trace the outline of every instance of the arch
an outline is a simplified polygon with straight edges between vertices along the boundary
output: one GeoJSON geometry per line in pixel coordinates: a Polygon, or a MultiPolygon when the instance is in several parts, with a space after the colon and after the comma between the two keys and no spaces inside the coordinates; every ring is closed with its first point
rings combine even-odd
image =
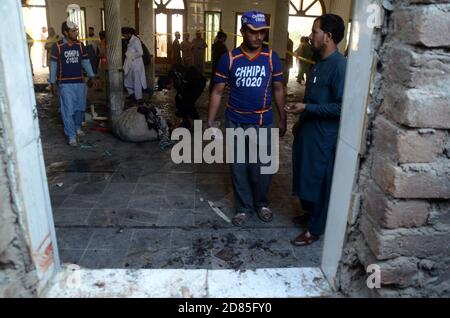
{"type": "Polygon", "coordinates": [[[158,12],[166,10],[183,10],[187,9],[186,0],[155,0],[153,1],[153,5],[155,12],[159,11],[158,12]]]}
{"type": "Polygon", "coordinates": [[[309,17],[317,17],[325,13],[326,13],[326,7],[323,0],[290,0],[290,9],[289,14],[290,16],[309,17]]]}

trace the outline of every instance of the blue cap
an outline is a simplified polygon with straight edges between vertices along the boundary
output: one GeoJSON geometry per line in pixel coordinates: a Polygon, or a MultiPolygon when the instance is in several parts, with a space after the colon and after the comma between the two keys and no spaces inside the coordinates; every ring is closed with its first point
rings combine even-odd
{"type": "Polygon", "coordinates": [[[255,11],[248,11],[243,14],[242,19],[241,17],[242,26],[246,25],[247,26],[251,29],[255,31],[257,31],[265,29],[270,29],[270,27],[267,23],[265,15],[263,12],[255,11]]]}

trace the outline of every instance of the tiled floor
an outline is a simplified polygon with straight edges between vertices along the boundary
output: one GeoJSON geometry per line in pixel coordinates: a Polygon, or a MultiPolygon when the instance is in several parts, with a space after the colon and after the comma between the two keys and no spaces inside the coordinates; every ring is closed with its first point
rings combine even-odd
{"type": "MultiPolygon", "coordinates": [[[[277,267],[310,267],[319,265],[322,246],[322,241],[308,247],[296,248],[288,242],[302,231],[291,223],[291,218],[300,211],[298,200],[290,195],[291,181],[290,163],[292,138],[290,134],[282,139],[280,147],[280,172],[274,176],[269,196],[275,216],[273,223],[263,223],[253,215],[245,228],[236,228],[221,218],[210,208],[208,201],[214,202],[230,219],[233,214],[232,202],[233,196],[229,173],[226,165],[188,164],[176,165],[171,161],[170,150],[161,151],[155,142],[136,144],[122,142],[110,134],[86,129],[88,133],[83,139],[81,147],[76,149],[67,147],[58,113],[48,94],[37,94],[38,106],[46,166],[61,259],[68,263],[75,263],[87,268],[160,268],[211,269],[230,268],[238,270],[277,267]]],[[[173,107],[167,104],[173,99],[173,93],[156,93],[151,100],[161,106],[168,119],[173,117],[173,107]]],[[[205,119],[208,97],[206,91],[197,104],[201,117],[205,119]]],[[[289,92],[291,99],[299,99],[303,89],[294,82],[289,92]]],[[[98,112],[105,100],[98,96],[90,96],[91,102],[98,104],[98,112]]],[[[294,118],[290,118],[290,128],[294,118]]]]}

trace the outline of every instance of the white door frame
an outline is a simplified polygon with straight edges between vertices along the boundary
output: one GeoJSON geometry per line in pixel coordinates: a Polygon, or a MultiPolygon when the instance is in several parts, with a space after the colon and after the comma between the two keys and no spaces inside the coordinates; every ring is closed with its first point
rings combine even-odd
{"type": "MultiPolygon", "coordinates": [[[[15,0],[5,0],[0,2],[1,12],[10,12],[0,20],[0,27],[5,30],[9,30],[7,38],[5,33],[0,36],[0,74],[0,118],[5,128],[4,135],[8,141],[7,150],[10,155],[8,174],[13,186],[16,190],[13,199],[15,204],[31,250],[39,281],[38,291],[42,291],[61,270],[49,193],[40,137],[35,98],[27,49],[23,28],[23,20],[20,2],[15,0]]],[[[357,0],[355,4],[351,39],[350,58],[348,62],[340,132],[335,165],[322,260],[320,269],[332,287],[336,288],[336,274],[342,253],[349,212],[352,205],[352,193],[357,172],[360,147],[364,135],[363,130],[371,81],[374,56],[373,44],[373,33],[375,25],[370,25],[369,20],[373,18],[373,12],[368,11],[369,5],[380,0],[357,0]]],[[[304,277],[317,278],[317,271],[307,269],[304,277]]],[[[184,270],[170,270],[171,275],[187,277],[184,270]]],[[[260,279],[267,281],[267,270],[261,269],[260,279]]],[[[219,271],[209,271],[210,275],[220,275],[219,271]]],[[[142,270],[151,277],[152,270],[142,270]]],[[[290,273],[292,269],[287,269],[283,273],[290,273]]],[[[252,296],[249,291],[243,295],[252,296]]],[[[120,273],[121,269],[113,272],[120,273]]],[[[304,296],[310,295],[306,292],[304,296]]]]}
{"type": "Polygon", "coordinates": [[[357,0],[354,5],[348,62],[347,66],[340,128],[328,214],[321,268],[332,287],[336,288],[336,275],[342,255],[347,223],[351,221],[351,210],[356,201],[353,194],[356,179],[359,168],[359,157],[361,146],[365,140],[365,123],[372,80],[375,57],[374,44],[374,30],[381,26],[381,0],[357,0]]]}

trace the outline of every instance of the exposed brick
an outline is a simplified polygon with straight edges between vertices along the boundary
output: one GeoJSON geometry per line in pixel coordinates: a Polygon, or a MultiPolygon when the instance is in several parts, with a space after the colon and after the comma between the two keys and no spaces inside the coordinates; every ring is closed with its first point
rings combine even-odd
{"type": "Polygon", "coordinates": [[[430,130],[425,133],[418,130],[405,130],[387,120],[383,117],[379,116],[374,123],[374,144],[377,149],[383,156],[401,164],[406,163],[427,163],[434,162],[439,156],[443,155],[445,147],[447,134],[443,131],[430,130]]]}
{"type": "Polygon", "coordinates": [[[382,227],[389,229],[418,227],[426,224],[428,218],[430,206],[428,202],[416,200],[396,200],[390,198],[382,192],[376,184],[371,183],[364,194],[363,199],[363,211],[369,214],[373,220],[379,224],[382,227]]]}
{"type": "Polygon", "coordinates": [[[394,21],[395,35],[398,39],[407,43],[417,45],[423,45],[429,47],[446,47],[450,46],[450,20],[449,18],[450,6],[446,4],[441,5],[419,6],[396,11],[393,17],[394,21]]]}
{"type": "Polygon", "coordinates": [[[380,156],[376,155],[374,159],[372,170],[372,174],[375,181],[385,193],[389,194],[395,198],[413,199],[450,198],[450,161],[444,160],[430,164],[408,164],[397,166],[391,161],[380,156]]]}
{"type": "Polygon", "coordinates": [[[443,202],[436,203],[434,204],[429,216],[428,223],[438,230],[445,231],[450,231],[450,201],[441,201],[443,202]]]}
{"type": "Polygon", "coordinates": [[[395,285],[401,288],[404,288],[413,285],[415,282],[415,276],[418,271],[418,266],[419,260],[415,258],[411,258],[401,257],[391,260],[380,262],[373,254],[363,240],[359,240],[355,246],[359,260],[363,264],[365,269],[370,265],[375,264],[381,267],[381,284],[385,286],[388,285],[395,285]]]}
{"type": "Polygon", "coordinates": [[[424,258],[432,256],[447,255],[449,252],[446,242],[450,241],[450,232],[440,232],[430,227],[419,228],[415,229],[405,229],[387,230],[377,227],[367,216],[363,216],[361,222],[360,228],[367,242],[367,243],[377,260],[386,260],[404,256],[407,257],[413,257],[424,258]]]}
{"type": "Polygon", "coordinates": [[[393,84],[386,88],[385,97],[382,108],[386,112],[396,121],[403,125],[416,128],[427,128],[450,129],[450,113],[449,109],[450,91],[447,87],[450,87],[450,81],[445,81],[419,88],[409,89],[393,84]]]}
{"type": "Polygon", "coordinates": [[[383,74],[387,82],[401,84],[408,88],[420,88],[424,86],[433,85],[441,81],[449,81],[450,77],[450,56],[443,50],[435,50],[429,51],[398,43],[393,43],[385,48],[384,66],[384,70],[383,74]]]}

